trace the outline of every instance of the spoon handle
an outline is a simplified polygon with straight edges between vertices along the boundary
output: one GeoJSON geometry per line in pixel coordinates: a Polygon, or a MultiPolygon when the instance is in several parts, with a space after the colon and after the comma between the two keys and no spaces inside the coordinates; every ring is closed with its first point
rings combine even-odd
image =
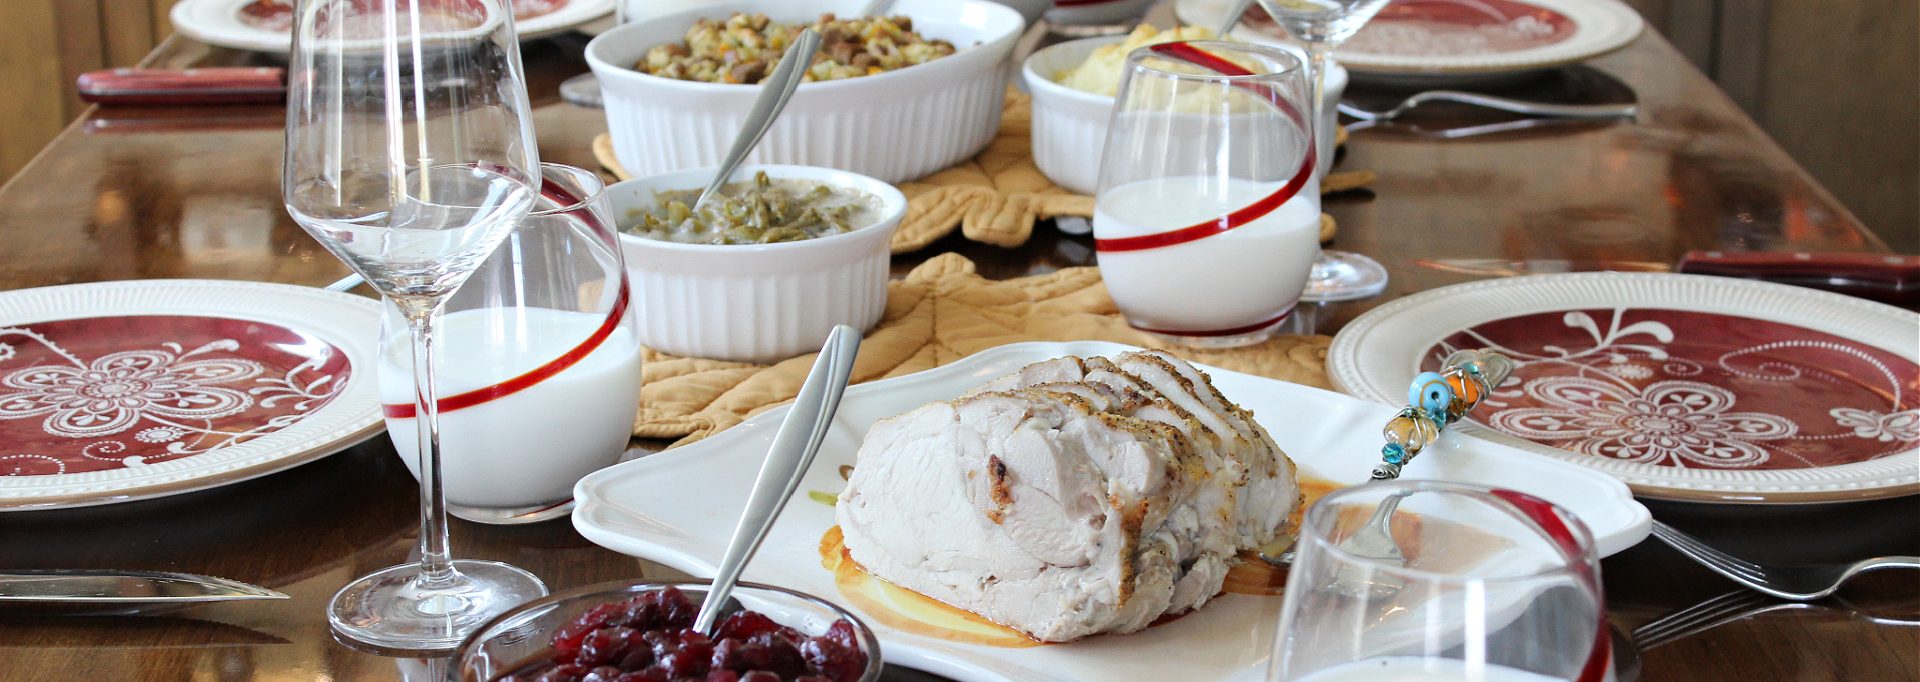
{"type": "Polygon", "coordinates": [[[694,623],[694,630],[708,634],[749,558],[757,549],[814,459],[847,385],[860,342],[860,332],[845,325],[835,326],[775,436],[739,521],[694,623]]]}
{"type": "Polygon", "coordinates": [[[1242,17],[1252,4],[1254,0],[1235,0],[1221,20],[1214,33],[1217,40],[1225,40],[1233,28],[1240,22],[1242,17]]]}
{"type": "Polygon", "coordinates": [[[811,28],[806,28],[787,50],[770,76],[761,83],[762,90],[749,111],[746,121],[710,183],[697,197],[693,207],[697,209],[712,195],[728,182],[735,170],[764,137],[774,121],[790,100],[802,80],[821,45],[821,36],[811,28]]]}

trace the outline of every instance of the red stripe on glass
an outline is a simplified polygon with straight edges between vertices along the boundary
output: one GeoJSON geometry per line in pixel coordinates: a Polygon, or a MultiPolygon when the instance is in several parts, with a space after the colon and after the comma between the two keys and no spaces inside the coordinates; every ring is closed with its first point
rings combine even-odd
{"type": "Polygon", "coordinates": [[[1289,305],[1287,309],[1277,316],[1258,323],[1237,327],[1212,330],[1172,330],[1151,328],[1129,323],[1135,329],[1161,335],[1199,337],[1217,337],[1232,336],[1260,331],[1280,323],[1288,318],[1294,310],[1294,305],[1289,305]]]}
{"type": "Polygon", "coordinates": [[[1584,560],[1584,551],[1578,538],[1552,503],[1528,494],[1504,489],[1491,489],[1491,493],[1509,503],[1540,528],[1563,552],[1569,562],[1588,584],[1602,610],[1594,644],[1576,682],[1603,682],[1611,662],[1611,635],[1604,611],[1604,596],[1598,576],[1589,571],[1584,560]]]}
{"type": "MultiPolygon", "coordinates": [[[[618,327],[628,307],[630,297],[627,279],[623,271],[619,282],[620,290],[613,307],[604,321],[585,341],[553,360],[525,373],[502,382],[443,398],[438,401],[438,411],[443,414],[492,401],[522,391],[558,374],[581,361],[604,343],[618,327]]],[[[410,404],[383,404],[383,413],[386,418],[403,419],[414,418],[417,406],[410,404]]]]}
{"type": "MultiPolygon", "coordinates": [[[[440,399],[437,404],[441,414],[481,404],[519,392],[550,378],[578,363],[604,343],[618,327],[630,303],[630,288],[627,275],[623,267],[619,279],[619,291],[612,309],[602,324],[579,345],[551,361],[525,373],[502,382],[440,399]]],[[[582,206],[587,200],[562,187],[543,182],[541,196],[576,215],[593,231],[617,249],[619,244],[616,233],[590,209],[582,206]]],[[[403,419],[415,418],[417,411],[416,405],[410,404],[383,404],[383,413],[386,418],[403,419]]]]}
{"type": "MultiPolygon", "coordinates": [[[[1121,252],[1162,248],[1204,239],[1246,225],[1272,212],[1298,194],[1308,184],[1317,163],[1317,154],[1311,126],[1306,124],[1299,111],[1284,99],[1277,91],[1262,83],[1234,82],[1234,86],[1250,90],[1274,105],[1301,127],[1309,141],[1303,161],[1296,173],[1271,194],[1245,207],[1210,221],[1155,234],[1132,237],[1094,240],[1098,252],[1121,252]]],[[[1254,75],[1249,71],[1230,61],[1185,42],[1172,42],[1148,46],[1153,52],[1191,63],[1230,76],[1254,75]]]]}

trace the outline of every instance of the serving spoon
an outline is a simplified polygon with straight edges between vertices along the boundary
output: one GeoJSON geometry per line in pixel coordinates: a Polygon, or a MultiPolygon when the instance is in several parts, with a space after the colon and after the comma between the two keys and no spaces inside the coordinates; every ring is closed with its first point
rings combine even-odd
{"type": "Polygon", "coordinates": [[[715,176],[699,194],[692,206],[695,213],[727,183],[737,168],[764,137],[774,121],[789,102],[821,46],[821,36],[810,27],[803,30],[785,53],[771,75],[762,82],[762,90],[749,111],[741,130],[720,165],[715,176]]]}
{"type": "Polygon", "coordinates": [[[758,548],[815,457],[847,386],[860,341],[860,332],[846,325],[835,325],[789,411],[776,432],[741,517],[704,598],[693,626],[696,631],[708,634],[747,562],[758,548]]]}
{"type": "Polygon", "coordinates": [[[1214,32],[1216,39],[1225,40],[1229,33],[1240,21],[1242,17],[1255,0],[1235,0],[1214,32]]]}

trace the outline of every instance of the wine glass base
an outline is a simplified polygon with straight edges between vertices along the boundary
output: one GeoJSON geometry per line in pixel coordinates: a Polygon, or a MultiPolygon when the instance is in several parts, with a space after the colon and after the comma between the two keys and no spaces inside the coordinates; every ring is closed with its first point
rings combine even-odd
{"type": "Polygon", "coordinates": [[[1316,261],[1300,300],[1307,302],[1327,302],[1356,300],[1379,295],[1385,290],[1389,278],[1386,269],[1376,260],[1357,253],[1338,251],[1322,251],[1321,259],[1316,261]]]}
{"type": "Polygon", "coordinates": [[[1287,322],[1283,318],[1262,329],[1240,334],[1195,336],[1183,335],[1176,332],[1141,330],[1168,342],[1193,348],[1210,349],[1232,348],[1253,345],[1267,341],[1287,322]]]}
{"type": "Polygon", "coordinates": [[[594,74],[587,73],[571,77],[562,82],[559,88],[559,92],[563,101],[579,106],[589,108],[604,108],[604,99],[601,86],[594,74]]]}
{"type": "Polygon", "coordinates": [[[435,586],[420,585],[420,565],[410,564],[389,567],[360,578],[337,591],[329,606],[328,618],[336,634],[366,645],[399,651],[449,651],[457,647],[465,636],[507,609],[548,594],[545,585],[531,573],[508,564],[478,560],[454,560],[452,575],[435,586]]]}
{"type": "Polygon", "coordinates": [[[555,503],[514,508],[489,508],[464,506],[449,502],[446,506],[449,513],[458,518],[469,521],[492,525],[520,525],[536,523],[569,515],[575,506],[571,498],[555,503]]]}

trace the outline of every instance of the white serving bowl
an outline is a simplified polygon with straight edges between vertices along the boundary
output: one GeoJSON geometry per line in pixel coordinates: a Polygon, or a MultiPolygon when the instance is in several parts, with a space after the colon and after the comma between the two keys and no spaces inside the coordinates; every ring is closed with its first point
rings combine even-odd
{"type": "MultiPolygon", "coordinates": [[[[878,322],[885,309],[889,275],[890,239],[908,208],[904,195],[890,184],[854,173],[818,167],[787,165],[744,165],[734,175],[736,182],[764,169],[772,178],[809,180],[864,192],[879,199],[878,221],[850,232],[802,241],[754,245],[706,245],[663,241],[622,233],[620,239],[638,310],[640,341],[650,348],[677,355],[767,364],[819,349],[835,324],[847,324],[866,331],[878,322]]],[[[656,205],[656,193],[702,188],[712,177],[713,169],[695,169],[643,177],[614,184],[605,189],[617,223],[627,225],[636,211],[649,211],[656,205]]]]}
{"type": "MultiPolygon", "coordinates": [[[[1124,41],[1125,36],[1105,36],[1065,42],[1037,51],[1024,62],[1022,75],[1032,98],[1031,148],[1038,170],[1057,185],[1075,193],[1091,195],[1097,191],[1102,151],[1115,98],[1072,89],[1053,80],[1056,75],[1083,62],[1096,48],[1124,41]]],[[[1336,107],[1348,82],[1347,70],[1331,61],[1325,111],[1316,132],[1319,170],[1323,176],[1332,166],[1337,117],[1336,107]]],[[[1307,58],[1297,50],[1282,47],[1303,59],[1307,58]]]]}
{"type": "Polygon", "coordinates": [[[1044,15],[1050,23],[1066,25],[1112,24],[1137,21],[1147,10],[1154,0],[1078,0],[1070,2],[1056,2],[1044,15]]]}
{"type": "MultiPolygon", "coordinates": [[[[997,133],[1008,73],[1004,65],[1025,23],[1015,10],[987,0],[900,0],[890,14],[909,16],[920,35],[950,41],[959,49],[955,54],[899,70],[851,79],[803,83],[755,151],[747,157],[748,162],[796,164],[843,169],[893,183],[914,180],[953,165],[983,150],[997,133]]],[[[585,55],[603,90],[607,120],[617,160],[634,177],[718,165],[737,135],[760,88],[756,85],[706,83],[656,77],[630,69],[653,45],[683,41],[686,30],[700,18],[724,18],[735,12],[764,12],[780,22],[810,21],[826,10],[845,14],[857,11],[858,0],[774,3],[728,0],[635,22],[607,31],[589,42],[585,55]]]]}

